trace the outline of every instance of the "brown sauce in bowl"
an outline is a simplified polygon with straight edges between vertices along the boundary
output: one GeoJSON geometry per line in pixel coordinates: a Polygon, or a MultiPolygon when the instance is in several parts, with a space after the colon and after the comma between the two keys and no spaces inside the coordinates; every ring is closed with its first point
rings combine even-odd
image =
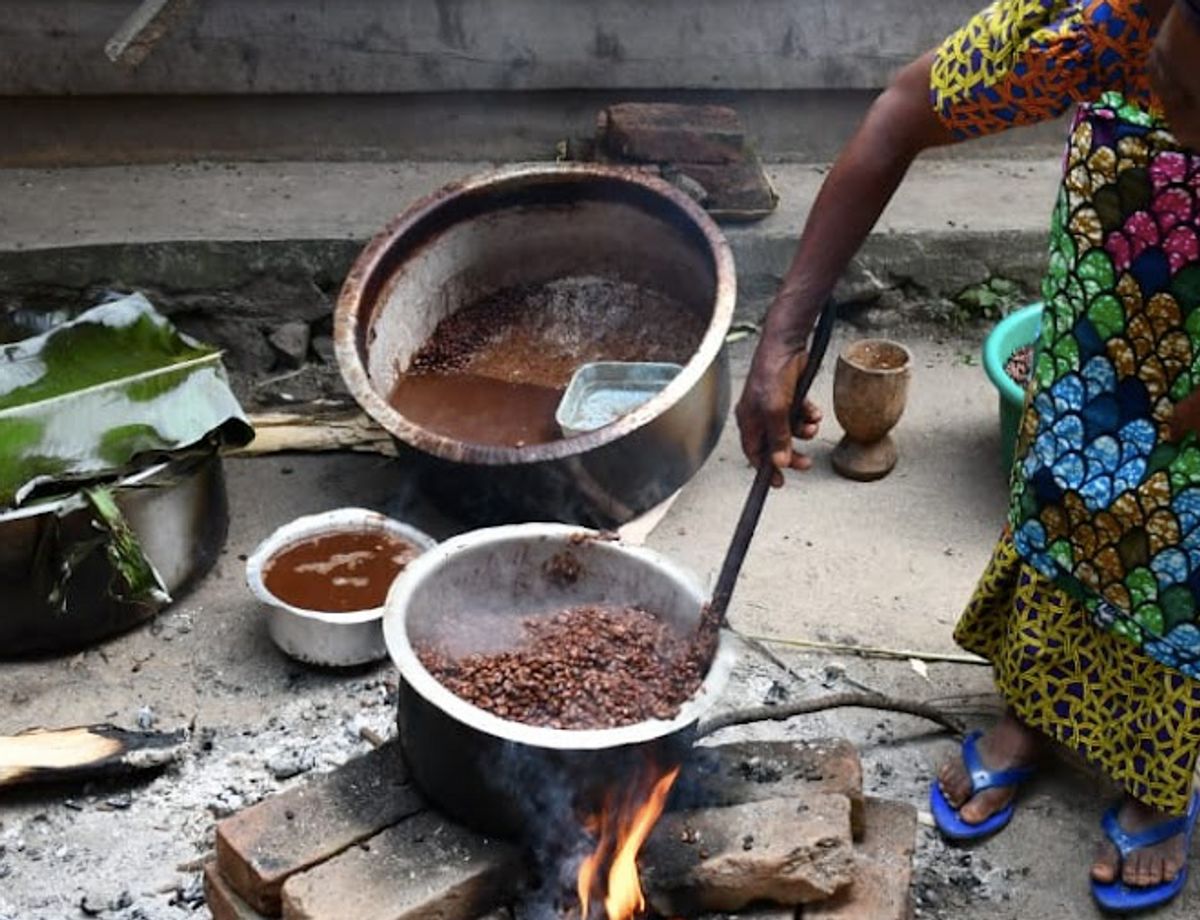
{"type": "Polygon", "coordinates": [[[265,567],[264,583],[270,593],[291,606],[315,612],[346,613],[368,610],[382,606],[394,580],[421,551],[411,543],[386,532],[359,531],[328,534],[291,545],[273,557],[265,567]]]}

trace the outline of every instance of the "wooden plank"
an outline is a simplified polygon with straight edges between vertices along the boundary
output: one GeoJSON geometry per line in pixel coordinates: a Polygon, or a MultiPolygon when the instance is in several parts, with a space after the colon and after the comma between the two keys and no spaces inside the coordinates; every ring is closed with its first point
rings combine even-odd
{"type": "Polygon", "coordinates": [[[13,736],[0,736],[0,787],[20,784],[77,781],[160,769],[178,758],[187,746],[186,732],[180,731],[168,733],[126,731],[110,725],[95,725],[54,730],[35,729],[13,736]]]}
{"type": "Polygon", "coordinates": [[[287,452],[320,452],[347,451],[378,454],[393,457],[397,455],[396,443],[387,432],[365,413],[355,411],[341,414],[261,413],[252,415],[249,420],[255,431],[255,441],[230,455],[259,456],[287,452]]]}

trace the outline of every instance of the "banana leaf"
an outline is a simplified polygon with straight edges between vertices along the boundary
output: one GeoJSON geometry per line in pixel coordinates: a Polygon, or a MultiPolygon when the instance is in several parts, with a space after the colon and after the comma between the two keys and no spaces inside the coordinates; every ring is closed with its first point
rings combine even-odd
{"type": "Polygon", "coordinates": [[[219,351],[184,336],[139,293],[95,307],[48,333],[0,347],[0,510],[22,504],[33,490],[69,492],[93,482],[107,481],[141,464],[219,441],[241,447],[253,438],[253,432],[228,384],[219,351]]]}

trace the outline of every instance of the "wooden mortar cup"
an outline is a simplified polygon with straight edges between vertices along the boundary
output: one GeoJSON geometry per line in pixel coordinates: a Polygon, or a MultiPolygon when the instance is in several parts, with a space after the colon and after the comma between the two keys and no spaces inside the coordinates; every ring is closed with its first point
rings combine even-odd
{"type": "Polygon", "coordinates": [[[884,339],[866,339],[849,344],[838,358],[835,374],[833,402],[835,414],[846,435],[831,455],[834,468],[841,476],[858,481],[875,481],[888,475],[897,464],[897,449],[889,433],[899,421],[905,408],[911,376],[912,354],[904,345],[884,339]]]}

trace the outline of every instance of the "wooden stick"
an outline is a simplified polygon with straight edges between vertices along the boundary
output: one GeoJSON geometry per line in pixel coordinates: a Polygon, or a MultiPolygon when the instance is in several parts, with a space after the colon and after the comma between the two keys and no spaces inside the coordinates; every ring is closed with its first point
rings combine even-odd
{"type": "Polygon", "coordinates": [[[698,729],[698,736],[703,737],[728,727],[765,721],[783,721],[797,716],[839,708],[861,708],[901,713],[926,719],[942,726],[955,733],[961,733],[964,727],[957,719],[937,707],[924,703],[899,699],[871,693],[844,693],[774,706],[764,706],[717,715],[701,723],[698,729]]]}
{"type": "Polygon", "coordinates": [[[812,640],[753,635],[748,638],[764,643],[810,650],[832,651],[867,658],[878,658],[894,660],[905,660],[914,659],[930,662],[939,662],[990,666],[990,662],[978,656],[967,654],[941,653],[913,650],[895,649],[825,642],[812,640]]]}
{"type": "Polygon", "coordinates": [[[350,412],[311,414],[281,413],[263,413],[252,415],[249,420],[256,432],[255,440],[240,450],[231,452],[230,456],[259,456],[287,452],[322,452],[345,451],[372,453],[395,457],[397,453],[394,440],[365,413],[350,412]]]}
{"type": "Polygon", "coordinates": [[[195,0],[143,0],[130,16],[126,19],[105,45],[105,53],[112,63],[134,69],[150,54],[154,47],[183,16],[195,0]]]}
{"type": "Polygon", "coordinates": [[[387,739],[385,738],[369,726],[362,726],[360,730],[360,737],[370,743],[374,748],[378,748],[385,744],[387,739]]]}
{"type": "Polygon", "coordinates": [[[187,747],[187,737],[184,731],[165,733],[124,731],[109,724],[55,730],[35,729],[13,736],[0,736],[0,787],[27,783],[76,781],[159,769],[178,759],[187,747]]]}

